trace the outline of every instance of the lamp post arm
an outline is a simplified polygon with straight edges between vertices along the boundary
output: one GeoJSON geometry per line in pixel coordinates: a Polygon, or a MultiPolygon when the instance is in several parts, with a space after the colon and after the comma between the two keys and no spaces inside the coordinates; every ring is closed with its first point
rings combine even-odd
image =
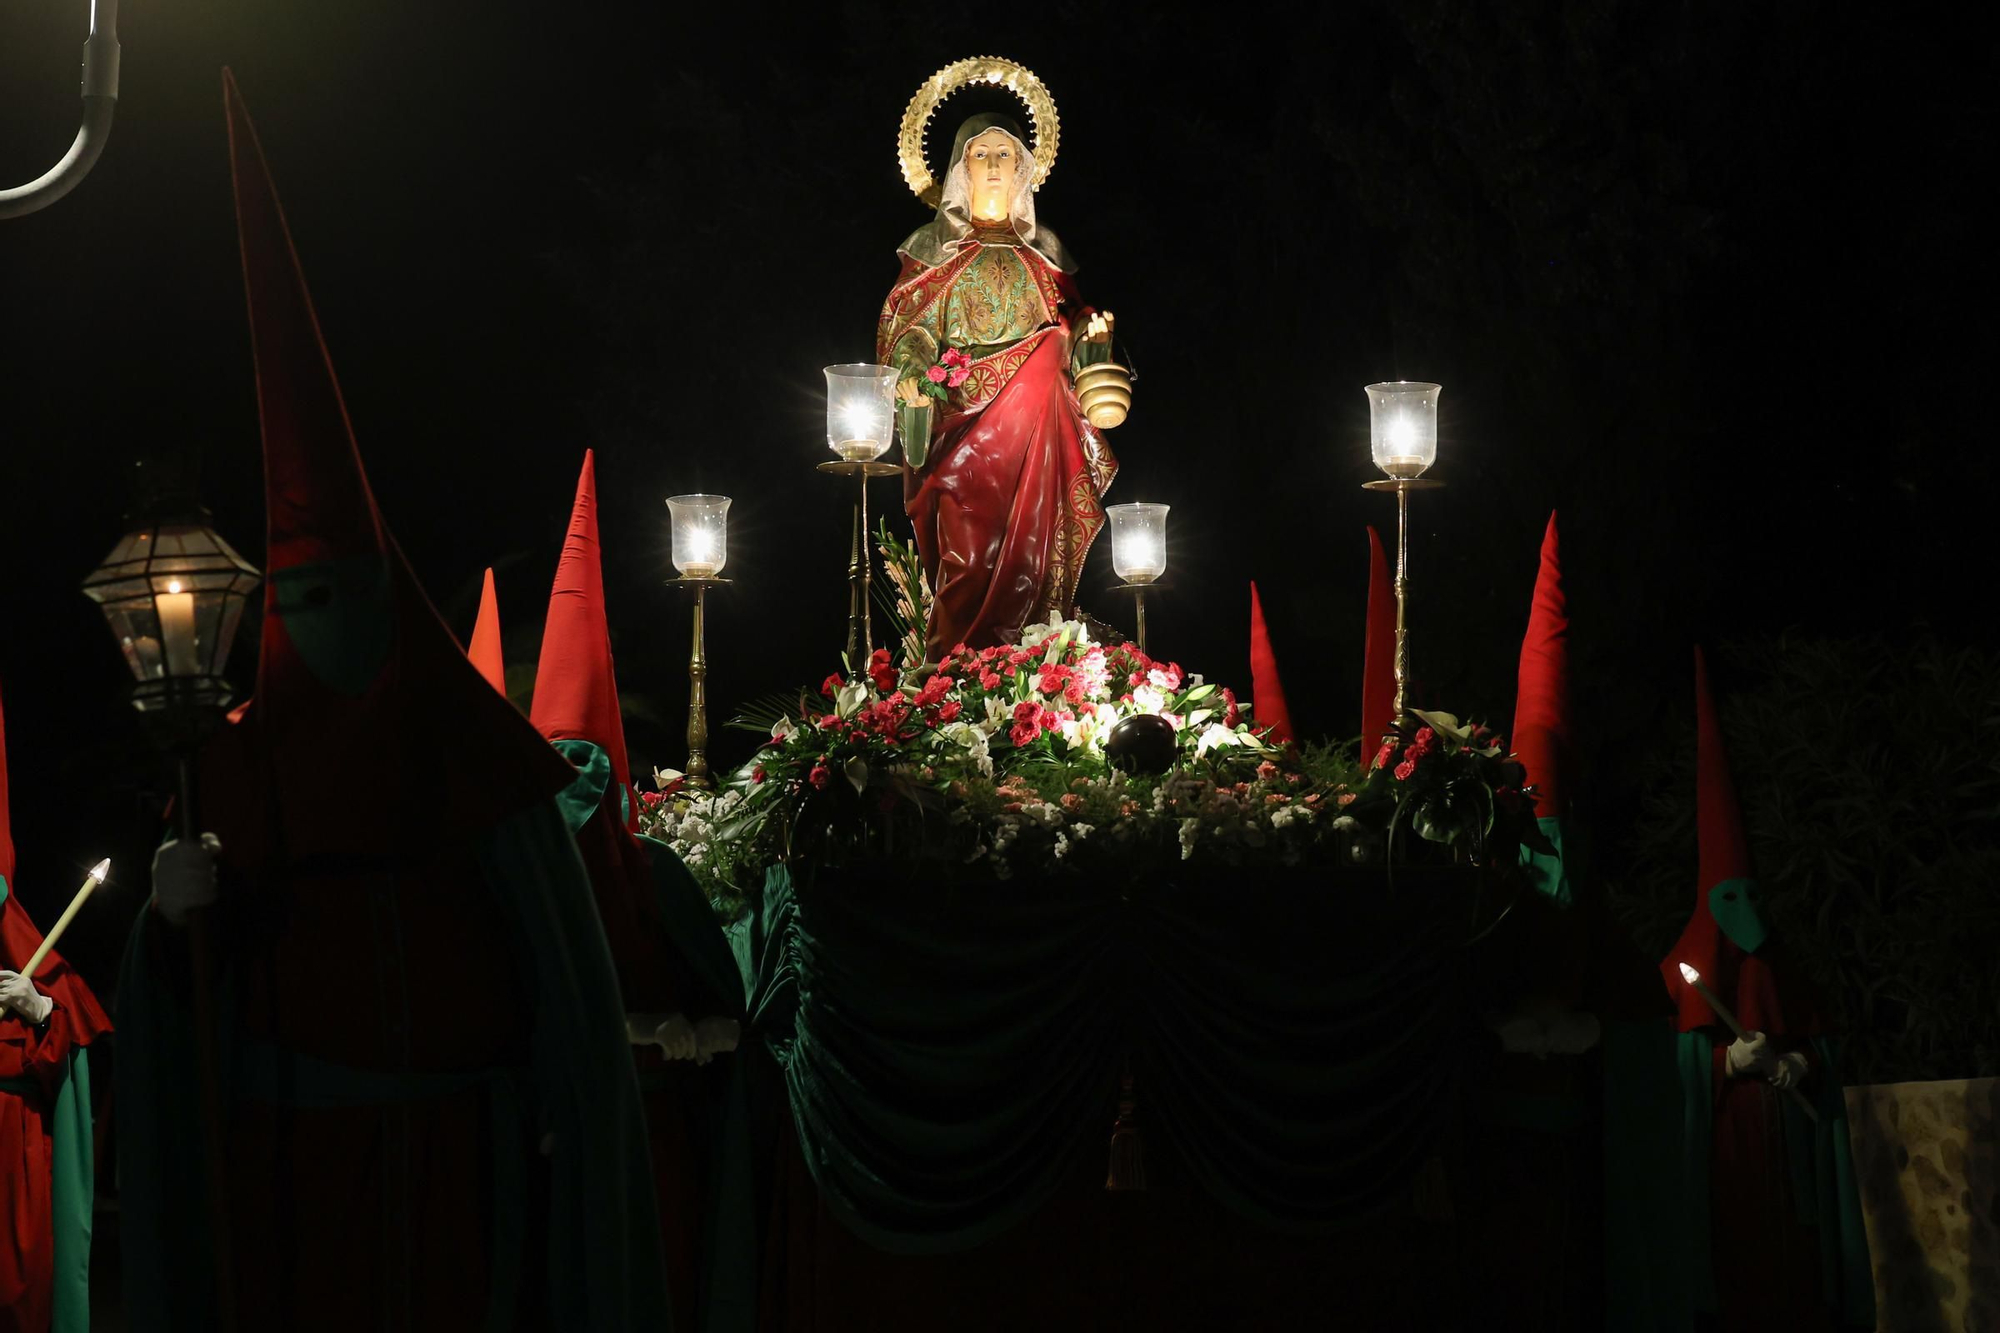
{"type": "Polygon", "coordinates": [[[84,48],[82,87],[83,114],[80,128],[70,148],[58,163],[42,176],[21,186],[0,190],[0,219],[24,216],[46,207],[66,195],[92,170],[110,134],[118,94],[120,51],[116,36],[117,0],[93,0],[90,34],[84,48]]]}

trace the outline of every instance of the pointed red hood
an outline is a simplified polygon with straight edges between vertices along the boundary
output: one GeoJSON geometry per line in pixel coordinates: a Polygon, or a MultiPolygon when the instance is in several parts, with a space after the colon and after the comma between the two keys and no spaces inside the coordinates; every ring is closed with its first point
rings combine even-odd
{"type": "MultiPolygon", "coordinates": [[[[43,942],[43,938],[15,894],[15,850],[11,835],[11,820],[8,791],[4,709],[0,709],[0,967],[15,971],[24,966],[43,942]]],[[[32,979],[37,988],[54,999],[67,1020],[74,1045],[85,1045],[113,1027],[90,988],[56,950],[51,950],[32,979]]]]}
{"type": "Polygon", "coordinates": [[[1526,768],[1528,780],[1538,791],[1536,816],[1557,817],[1568,810],[1563,787],[1570,744],[1569,686],[1566,602],[1562,586],[1556,515],[1552,513],[1546,527],[1527,631],[1521,648],[1512,747],[1526,768]]]}
{"type": "Polygon", "coordinates": [[[1739,896],[1725,902],[1725,910],[1734,910],[1739,898],[1757,893],[1744,826],[1718,717],[1708,685],[1704,655],[1695,648],[1695,682],[1697,725],[1697,826],[1699,845],[1698,889],[1694,911],[1673,950],[1661,964],[1662,975],[1678,1007],[1681,1031],[1719,1024],[1707,1002],[1682,977],[1678,966],[1685,961],[1696,969],[1703,984],[1734,1012],[1745,1028],[1775,1035],[1810,1035],[1821,1031],[1817,1009],[1809,989],[1794,975],[1784,972],[1769,940],[1750,953],[1729,937],[1714,912],[1712,890],[1739,896]]]}
{"type": "Polygon", "coordinates": [[[571,778],[569,767],[478,677],[424,594],[377,510],[297,256],[256,133],[230,72],[223,78],[232,172],[264,449],[269,540],[265,619],[255,700],[244,716],[278,810],[287,853],[295,858],[323,851],[365,855],[483,828],[561,789],[571,778]]]}
{"type": "Polygon", "coordinates": [[[629,1012],[670,1012],[684,1002],[674,979],[682,974],[656,914],[650,857],[635,836],[639,805],[631,781],[608,631],[597,520],[593,454],[587,450],[579,478],[571,520],[551,592],[530,715],[531,723],[549,741],[579,740],[601,748],[611,769],[596,810],[573,833],[588,873],[629,1012]]]}
{"type": "Polygon", "coordinates": [[[481,595],[474,626],[467,648],[467,658],[493,688],[506,696],[505,673],[494,571],[489,566],[484,572],[481,595]]]}
{"type": "Polygon", "coordinates": [[[1370,567],[1365,628],[1361,749],[1362,757],[1370,759],[1394,722],[1395,603],[1394,590],[1384,550],[1378,533],[1371,525],[1368,530],[1370,547],[1370,567]]]}
{"type": "Polygon", "coordinates": [[[550,598],[530,716],[535,727],[548,740],[581,739],[604,749],[612,768],[612,787],[622,793],[628,829],[637,827],[637,803],[632,788],[605,611],[596,507],[593,451],[585,451],[571,518],[550,598]]]}
{"type": "Polygon", "coordinates": [[[1272,648],[1257,586],[1253,580],[1250,586],[1250,660],[1253,690],[1253,715],[1258,725],[1269,727],[1273,738],[1280,743],[1289,743],[1295,738],[1282,684],[1272,648]]]}

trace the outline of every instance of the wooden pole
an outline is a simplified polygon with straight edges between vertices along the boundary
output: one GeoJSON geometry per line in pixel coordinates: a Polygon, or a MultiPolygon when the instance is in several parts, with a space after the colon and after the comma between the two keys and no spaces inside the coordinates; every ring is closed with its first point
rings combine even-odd
{"type": "MultiPolygon", "coordinates": [[[[190,911],[186,927],[192,977],[191,996],[194,1014],[197,1087],[206,1165],[211,1256],[217,1289],[216,1310],[218,1327],[225,1333],[233,1333],[237,1327],[229,1219],[216,1036],[216,1010],[213,991],[214,954],[211,906],[190,911]]],[[[180,838],[197,841],[200,837],[195,819],[191,762],[184,754],[178,759],[180,838]]]]}

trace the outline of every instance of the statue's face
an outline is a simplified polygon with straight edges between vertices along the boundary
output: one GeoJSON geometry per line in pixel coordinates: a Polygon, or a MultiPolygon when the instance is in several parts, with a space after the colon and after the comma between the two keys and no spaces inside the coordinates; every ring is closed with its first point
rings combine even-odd
{"type": "Polygon", "coordinates": [[[966,145],[966,162],[971,192],[971,205],[973,216],[982,220],[999,221],[1008,218],[1017,172],[1020,166],[1020,154],[1014,139],[1003,130],[989,129],[972,138],[966,145]]]}

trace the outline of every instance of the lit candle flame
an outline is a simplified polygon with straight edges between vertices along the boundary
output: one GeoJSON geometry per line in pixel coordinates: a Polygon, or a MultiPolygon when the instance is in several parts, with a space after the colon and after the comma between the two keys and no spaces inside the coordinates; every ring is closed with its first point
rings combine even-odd
{"type": "Polygon", "coordinates": [[[166,590],[168,594],[179,594],[183,592],[183,588],[181,582],[177,579],[169,579],[166,590]]]}
{"type": "Polygon", "coordinates": [[[1700,976],[1696,969],[1683,961],[1679,964],[1679,968],[1685,980],[1691,984],[1699,981],[1700,976]]]}
{"type": "Polygon", "coordinates": [[[111,863],[109,858],[105,858],[90,870],[89,877],[98,884],[102,884],[106,880],[111,863]]]}

